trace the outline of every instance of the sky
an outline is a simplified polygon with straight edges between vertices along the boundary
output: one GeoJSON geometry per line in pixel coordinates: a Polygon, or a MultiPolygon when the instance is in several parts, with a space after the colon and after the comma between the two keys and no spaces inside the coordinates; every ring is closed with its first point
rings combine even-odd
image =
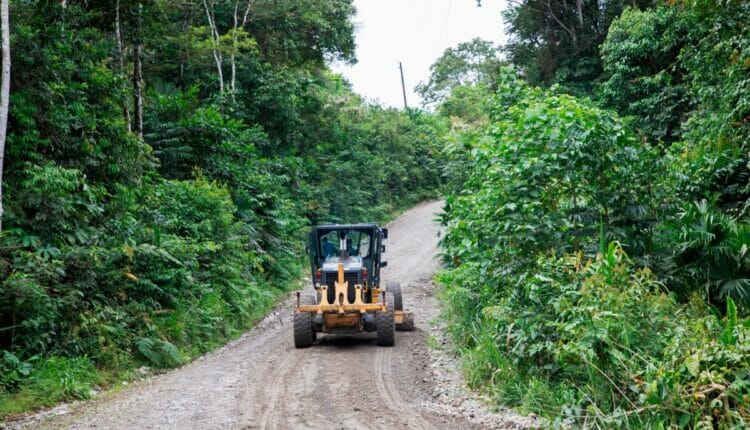
{"type": "Polygon", "coordinates": [[[420,81],[428,81],[430,65],[448,48],[477,37],[502,45],[506,39],[500,13],[505,7],[506,0],[483,0],[480,8],[475,0],[354,0],[358,13],[355,19],[358,63],[353,66],[337,63],[331,65],[333,70],[343,75],[352,84],[354,91],[373,101],[392,107],[404,107],[398,64],[402,61],[407,94],[407,102],[410,107],[420,106],[421,101],[413,89],[420,81]]]}

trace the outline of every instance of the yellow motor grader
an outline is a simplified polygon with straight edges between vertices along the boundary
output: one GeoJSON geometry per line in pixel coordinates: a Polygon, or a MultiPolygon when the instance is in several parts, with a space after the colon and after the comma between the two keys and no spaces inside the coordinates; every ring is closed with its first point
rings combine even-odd
{"type": "Polygon", "coordinates": [[[385,288],[381,288],[380,269],[388,264],[381,258],[386,249],[383,242],[388,236],[388,230],[371,223],[355,224],[331,224],[317,226],[311,230],[307,249],[310,259],[314,291],[312,295],[298,293],[294,316],[294,343],[297,348],[310,347],[316,339],[317,333],[338,334],[352,334],[376,331],[377,344],[383,346],[393,346],[395,342],[395,330],[410,330],[414,328],[413,314],[404,311],[400,283],[388,282],[385,288]]]}

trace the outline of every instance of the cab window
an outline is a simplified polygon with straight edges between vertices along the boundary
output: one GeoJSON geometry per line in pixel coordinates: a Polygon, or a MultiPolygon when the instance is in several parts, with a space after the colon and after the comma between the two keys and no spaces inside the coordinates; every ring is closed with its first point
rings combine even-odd
{"type": "MultiPolygon", "coordinates": [[[[347,247],[350,256],[359,256],[363,258],[369,257],[371,246],[371,237],[368,232],[355,230],[344,230],[347,242],[347,247]]],[[[340,256],[340,236],[341,230],[336,230],[320,235],[320,243],[321,257],[326,258],[340,256]]]]}

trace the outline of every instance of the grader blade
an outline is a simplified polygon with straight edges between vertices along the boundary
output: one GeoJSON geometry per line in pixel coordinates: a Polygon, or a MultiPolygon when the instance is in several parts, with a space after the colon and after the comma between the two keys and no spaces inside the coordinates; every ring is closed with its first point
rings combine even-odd
{"type": "Polygon", "coordinates": [[[411,331],[415,330],[414,313],[407,311],[400,311],[396,310],[394,315],[395,319],[396,330],[401,331],[411,331]]]}

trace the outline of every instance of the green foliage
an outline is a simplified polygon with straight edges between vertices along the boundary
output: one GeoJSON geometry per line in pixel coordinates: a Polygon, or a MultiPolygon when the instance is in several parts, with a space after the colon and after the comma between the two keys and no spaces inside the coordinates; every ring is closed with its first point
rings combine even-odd
{"type": "MultiPolygon", "coordinates": [[[[748,425],[749,374],[750,352],[747,339],[750,322],[741,317],[747,305],[747,247],[750,242],[744,217],[722,212],[723,195],[702,203],[680,204],[682,176],[693,162],[678,152],[688,145],[677,144],[662,158],[647,145],[637,142],[613,113],[595,107],[588,101],[530,87],[511,73],[500,74],[487,125],[460,133],[446,149],[450,172],[461,171],[461,186],[452,188],[442,217],[447,229],[442,244],[448,268],[439,275],[450,333],[465,359],[465,371],[471,385],[483,388],[499,402],[547,417],[552,425],[606,428],[743,428],[748,425]],[[701,291],[727,315],[723,318],[700,298],[701,291]],[[646,266],[655,267],[663,282],[646,266]]],[[[712,195],[698,183],[692,189],[712,195]]]]}
{"type": "Polygon", "coordinates": [[[551,250],[565,251],[582,249],[593,254],[608,240],[640,235],[642,219],[638,216],[647,209],[644,192],[649,176],[640,158],[649,156],[635,150],[633,139],[613,115],[569,96],[555,94],[528,87],[511,76],[500,85],[490,124],[486,128],[486,134],[471,147],[473,162],[471,173],[460,194],[447,200],[447,219],[451,233],[444,239],[453,259],[463,261],[478,253],[497,252],[497,257],[522,270],[532,264],[536,253],[551,250]]]}
{"type": "Polygon", "coordinates": [[[112,39],[105,36],[94,26],[98,18],[96,11],[87,9],[82,5],[74,4],[64,10],[59,3],[23,1],[14,2],[12,8],[13,64],[10,129],[8,133],[6,175],[12,182],[14,175],[21,175],[26,161],[42,163],[46,160],[57,161],[61,166],[74,168],[97,181],[117,180],[122,181],[133,180],[153,163],[148,148],[128,133],[123,117],[122,104],[127,95],[114,89],[123,89],[123,78],[117,75],[111,67],[112,39]]]}
{"type": "Polygon", "coordinates": [[[297,184],[314,184],[314,186],[301,186],[295,200],[302,204],[309,219],[314,223],[323,221],[352,222],[367,219],[384,219],[397,210],[432,196],[441,182],[439,147],[443,136],[447,131],[446,123],[440,118],[418,111],[403,112],[365,104],[344,85],[340,78],[332,76],[321,80],[316,90],[321,100],[321,108],[314,123],[320,125],[306,130],[314,144],[292,165],[286,164],[298,174],[292,176],[297,184]]]}
{"type": "Polygon", "coordinates": [[[340,77],[332,74],[324,64],[330,60],[354,61],[353,2],[304,0],[186,3],[121,1],[118,12],[110,2],[71,3],[19,1],[11,5],[13,49],[12,99],[6,150],[4,230],[0,234],[0,418],[67,399],[87,397],[92,386],[126,378],[135,366],[175,367],[236,337],[264,315],[289,288],[296,286],[300,275],[303,235],[310,223],[326,221],[383,221],[408,205],[433,195],[441,184],[439,144],[448,127],[442,119],[419,111],[404,112],[365,104],[340,77]],[[143,139],[135,134],[134,45],[142,45],[143,139]],[[225,89],[220,93],[215,54],[219,54],[225,89]],[[209,8],[219,41],[213,42],[205,8],[209,8]],[[118,14],[121,41],[113,29],[118,14]]]}
{"type": "Polygon", "coordinates": [[[630,1],[616,0],[597,1],[528,0],[511,4],[502,14],[511,37],[509,43],[503,48],[512,64],[522,68],[524,75],[534,84],[549,84],[558,83],[575,93],[591,94],[594,88],[593,84],[602,72],[601,60],[598,54],[599,46],[606,37],[610,23],[628,6],[642,8],[653,4],[651,0],[630,1]]]}
{"type": "Polygon", "coordinates": [[[485,106],[489,89],[483,85],[463,85],[454,87],[449,97],[439,105],[438,112],[443,117],[451,118],[454,122],[467,123],[473,126],[487,122],[487,112],[489,108],[485,106]]]}
{"type": "Polygon", "coordinates": [[[725,297],[731,296],[745,309],[747,301],[747,266],[744,248],[748,243],[746,228],[747,223],[748,191],[747,115],[750,110],[747,100],[747,27],[738,23],[747,21],[750,15],[747,5],[730,3],[721,8],[707,7],[701,3],[674,6],[663,5],[647,11],[627,10],[612,26],[602,50],[607,79],[602,88],[605,101],[631,117],[648,138],[672,144],[662,161],[667,173],[662,179],[667,191],[660,203],[668,208],[659,227],[656,247],[661,255],[655,261],[654,269],[683,300],[693,291],[703,290],[710,301],[723,308],[725,297]]]}
{"type": "Polygon", "coordinates": [[[0,384],[4,387],[9,387],[13,389],[17,388],[19,384],[31,374],[33,369],[33,361],[37,360],[39,356],[34,356],[27,360],[22,360],[11,352],[6,350],[7,351],[3,351],[3,360],[0,364],[2,379],[0,379],[0,384]]]}
{"type": "Polygon", "coordinates": [[[23,384],[15,390],[12,397],[4,388],[0,388],[0,417],[22,412],[34,407],[43,406],[53,406],[59,402],[71,399],[90,399],[91,392],[100,380],[93,363],[86,357],[69,358],[57,357],[50,357],[43,360],[32,360],[36,362],[33,366],[28,362],[23,362],[29,372],[25,376],[23,384]]]}
{"type": "Polygon", "coordinates": [[[601,53],[606,81],[600,87],[601,97],[606,105],[612,107],[622,114],[634,116],[634,125],[653,142],[671,143],[679,139],[681,122],[685,114],[693,106],[685,79],[686,70],[678,58],[683,48],[692,44],[695,38],[693,27],[697,24],[694,15],[672,7],[661,7],[651,10],[641,11],[634,9],[626,9],[621,16],[612,23],[607,38],[601,46],[601,53]]]}
{"type": "Polygon", "coordinates": [[[666,224],[663,241],[670,244],[673,249],[673,253],[668,261],[669,267],[667,278],[670,282],[670,287],[684,297],[695,291],[705,291],[710,300],[718,304],[725,303],[728,297],[739,302],[744,310],[750,308],[750,257],[747,250],[750,245],[750,226],[747,220],[741,220],[725,214],[718,210],[715,203],[702,200],[685,206],[674,221],[666,224]]]}
{"type": "Polygon", "coordinates": [[[614,243],[595,261],[586,260],[580,253],[539,258],[536,273],[518,279],[515,284],[488,296],[481,286],[487,282],[475,265],[467,265],[442,273],[439,279],[446,287],[443,295],[449,306],[447,313],[454,333],[462,335],[468,380],[477,387],[483,387],[501,401],[547,416],[557,423],[574,422],[586,427],[684,427],[689,424],[696,427],[713,422],[720,428],[741,428],[747,424],[747,401],[750,395],[750,375],[747,371],[750,357],[747,340],[750,335],[750,321],[739,321],[730,298],[728,316],[721,322],[698,304],[683,308],[662,292],[662,286],[647,269],[636,270],[621,248],[614,243]]]}
{"type": "Polygon", "coordinates": [[[354,24],[351,19],[355,11],[352,0],[338,0],[322,2],[314,0],[262,0],[251,3],[251,20],[248,30],[258,40],[259,48],[272,64],[292,64],[296,65],[312,62],[322,65],[324,60],[340,60],[352,63],[356,61],[355,56],[354,24]]]}
{"type": "Polygon", "coordinates": [[[750,101],[750,90],[747,75],[747,69],[750,62],[750,31],[743,23],[750,19],[750,7],[743,3],[733,3],[724,8],[709,9],[707,13],[695,8],[702,22],[707,23],[700,27],[702,39],[696,44],[686,47],[681,56],[681,60],[690,72],[691,92],[694,98],[701,101],[685,122],[686,143],[682,148],[681,158],[676,161],[676,169],[684,171],[684,176],[678,178],[679,190],[691,199],[712,198],[716,193],[720,209],[730,215],[747,219],[750,194],[750,172],[748,152],[750,101]]]}
{"type": "Polygon", "coordinates": [[[135,338],[135,344],[139,352],[150,361],[150,363],[157,367],[172,367],[178,365],[183,361],[180,352],[174,345],[167,341],[143,337],[135,338]]]}
{"type": "Polygon", "coordinates": [[[423,104],[428,105],[440,104],[451,95],[455,87],[468,86],[479,84],[492,85],[502,63],[498,58],[496,49],[491,42],[476,38],[470,41],[458,44],[455,48],[448,48],[430,67],[430,77],[428,81],[419,83],[415,90],[422,98],[423,104]]]}

